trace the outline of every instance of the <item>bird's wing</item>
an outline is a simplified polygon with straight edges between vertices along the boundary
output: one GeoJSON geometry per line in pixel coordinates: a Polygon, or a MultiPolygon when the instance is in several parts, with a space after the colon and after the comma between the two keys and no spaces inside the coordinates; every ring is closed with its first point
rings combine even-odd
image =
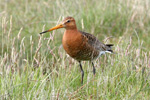
{"type": "Polygon", "coordinates": [[[114,46],[112,44],[108,44],[108,46],[106,43],[106,45],[98,40],[95,36],[89,33],[88,33],[81,31],[80,31],[84,37],[86,37],[89,45],[92,47],[93,47],[98,50],[103,51],[107,51],[114,52],[111,50],[111,46],[114,46]]]}

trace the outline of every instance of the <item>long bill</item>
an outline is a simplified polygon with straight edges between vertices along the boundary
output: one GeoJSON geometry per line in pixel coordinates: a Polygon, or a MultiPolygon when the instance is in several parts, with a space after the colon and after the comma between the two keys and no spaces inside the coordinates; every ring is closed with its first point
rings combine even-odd
{"type": "Polygon", "coordinates": [[[63,28],[63,24],[60,24],[46,31],[41,32],[40,34],[41,34],[54,30],[61,28],[63,28]]]}

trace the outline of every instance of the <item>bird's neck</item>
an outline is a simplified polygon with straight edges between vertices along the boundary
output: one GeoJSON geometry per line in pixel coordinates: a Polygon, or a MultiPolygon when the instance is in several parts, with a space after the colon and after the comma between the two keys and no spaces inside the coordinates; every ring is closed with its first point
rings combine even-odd
{"type": "Polygon", "coordinates": [[[73,28],[75,29],[66,29],[64,33],[64,35],[71,37],[75,37],[79,35],[81,33],[76,29],[78,28],[73,28]]]}
{"type": "Polygon", "coordinates": [[[82,37],[81,38],[81,33],[76,29],[66,29],[63,36],[63,41],[67,43],[68,42],[72,42],[80,40],[82,37]]]}

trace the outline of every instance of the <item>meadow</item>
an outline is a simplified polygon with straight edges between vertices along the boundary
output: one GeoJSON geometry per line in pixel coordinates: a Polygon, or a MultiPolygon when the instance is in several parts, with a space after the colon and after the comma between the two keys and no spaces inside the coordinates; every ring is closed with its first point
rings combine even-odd
{"type": "Polygon", "coordinates": [[[150,97],[150,45],[150,0],[71,0],[43,0],[39,1],[35,0],[0,0],[0,99],[3,100],[69,100],[67,99],[76,100],[133,100],[148,100],[150,97]],[[67,16],[71,16],[75,18],[78,29],[95,35],[99,40],[105,43],[110,43],[114,44],[113,51],[114,49],[115,54],[107,54],[94,61],[96,68],[96,75],[94,78],[92,71],[92,66],[90,62],[82,62],[85,73],[83,85],[81,83],[81,75],[78,62],[67,55],[62,46],[62,37],[65,29],[61,29],[41,35],[39,33],[52,27],[58,24],[67,16]]]}

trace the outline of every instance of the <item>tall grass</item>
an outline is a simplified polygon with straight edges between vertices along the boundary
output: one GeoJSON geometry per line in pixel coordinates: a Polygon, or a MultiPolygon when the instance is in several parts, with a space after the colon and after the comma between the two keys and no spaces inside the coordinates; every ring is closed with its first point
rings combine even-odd
{"type": "Polygon", "coordinates": [[[66,0],[49,0],[45,1],[27,0],[0,0],[0,72],[0,99],[12,99],[16,100],[27,99],[39,99],[43,100],[48,99],[90,99],[96,100],[105,99],[115,99],[119,100],[126,99],[150,99],[150,80],[149,76],[150,72],[150,55],[149,48],[150,40],[149,36],[150,30],[150,9],[150,0],[99,0],[78,0],[74,1],[66,0]],[[79,29],[93,34],[98,38],[105,43],[114,43],[114,50],[117,54],[110,55],[108,54],[98,59],[94,62],[96,67],[96,76],[92,76],[92,70],[91,63],[82,61],[85,73],[84,82],[81,86],[81,77],[78,63],[67,55],[63,49],[61,42],[61,40],[64,30],[62,29],[48,33],[44,35],[38,35],[42,31],[48,29],[57,24],[66,16],[73,16],[76,20],[77,25],[79,29]],[[111,36],[113,38],[106,39],[111,36]]]}

